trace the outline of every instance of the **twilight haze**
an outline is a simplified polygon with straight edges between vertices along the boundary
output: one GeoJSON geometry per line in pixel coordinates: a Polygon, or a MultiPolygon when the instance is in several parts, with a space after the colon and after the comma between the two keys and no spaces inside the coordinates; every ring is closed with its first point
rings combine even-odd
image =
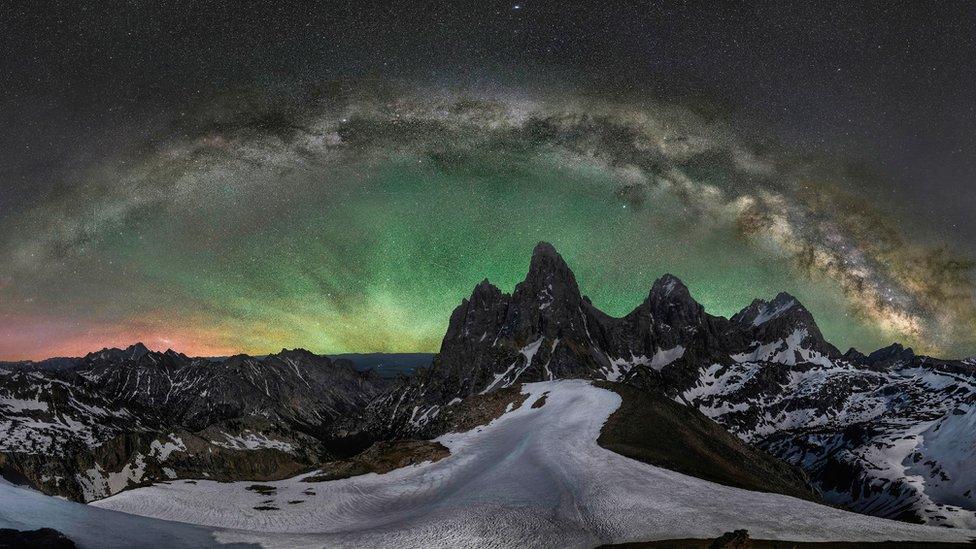
{"type": "Polygon", "coordinates": [[[582,291],[607,313],[624,315],[644,299],[653,281],[668,271],[680,277],[710,313],[730,316],[755,299],[789,291],[813,313],[830,342],[867,351],[896,340],[941,357],[976,354],[976,309],[971,258],[976,257],[976,102],[976,14],[971,3],[862,2],[845,6],[794,4],[745,9],[648,3],[562,8],[558,2],[405,4],[400,9],[339,2],[242,10],[233,3],[119,6],[110,11],[68,1],[4,7],[0,56],[0,360],[72,355],[137,341],[194,355],[259,354],[299,345],[316,352],[437,351],[452,310],[483,277],[509,292],[526,272],[526,252],[539,240],[552,242],[575,268],[582,291]]]}

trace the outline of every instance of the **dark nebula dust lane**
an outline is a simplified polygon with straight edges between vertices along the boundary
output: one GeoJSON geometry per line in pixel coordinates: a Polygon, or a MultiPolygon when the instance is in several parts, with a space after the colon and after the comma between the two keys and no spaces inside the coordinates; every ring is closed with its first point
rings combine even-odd
{"type": "Polygon", "coordinates": [[[622,316],[642,301],[654,279],[668,271],[681,277],[708,311],[729,316],[755,299],[787,290],[803,301],[835,344],[868,350],[898,340],[927,353],[958,356],[976,353],[976,308],[972,275],[973,139],[960,125],[976,118],[964,86],[974,67],[949,61],[974,48],[968,10],[952,5],[936,18],[883,6],[833,8],[759,9],[751,22],[733,12],[672,6],[587,7],[557,11],[550,3],[482,4],[467,11],[442,6],[408,9],[397,18],[377,6],[331,5],[282,13],[268,6],[249,14],[218,4],[206,26],[188,13],[162,11],[153,25],[128,8],[110,16],[60,3],[44,14],[12,9],[17,28],[4,39],[5,104],[0,196],[0,359],[76,354],[136,340],[193,354],[261,353],[299,345],[319,352],[436,351],[453,307],[485,276],[507,291],[521,278],[534,243],[549,240],[576,266],[582,289],[603,310],[622,316]],[[915,42],[905,39],[938,22],[944,34],[915,42]],[[398,32],[427,22],[426,34],[398,32]],[[875,20],[880,32],[864,33],[865,20],[875,20]],[[893,67],[883,81],[877,67],[893,67]],[[680,31],[691,20],[696,32],[680,31]]]}

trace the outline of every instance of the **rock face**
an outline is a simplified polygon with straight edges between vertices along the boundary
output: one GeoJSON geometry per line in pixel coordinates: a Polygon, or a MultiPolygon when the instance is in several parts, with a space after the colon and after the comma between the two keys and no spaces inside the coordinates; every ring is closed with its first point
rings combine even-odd
{"type": "Polygon", "coordinates": [[[534,250],[525,280],[517,285],[513,294],[505,294],[486,280],[480,283],[453,313],[439,354],[435,356],[433,367],[415,377],[411,383],[371,405],[378,417],[388,418],[390,428],[415,429],[436,414],[439,407],[454,400],[507,387],[516,383],[568,378],[620,380],[635,366],[646,367],[658,379],[664,367],[685,357],[711,357],[716,344],[729,345],[730,321],[707,315],[678,279],[668,275],[655,283],[646,300],[628,316],[619,319],[608,316],[594,307],[588,298],[582,296],[572,271],[552,246],[541,242],[534,250]]]}
{"type": "Polygon", "coordinates": [[[745,530],[737,530],[725,533],[710,544],[709,549],[751,549],[753,545],[747,531],[745,530]]]}
{"type": "Polygon", "coordinates": [[[108,396],[113,402],[121,402],[142,409],[153,409],[166,424],[178,424],[197,431],[213,424],[244,417],[262,416],[271,422],[290,424],[313,433],[322,429],[329,419],[353,416],[360,412],[363,405],[376,395],[379,381],[373,374],[356,372],[348,361],[336,361],[299,349],[286,351],[260,358],[239,354],[217,362],[204,359],[191,360],[184,355],[171,351],[160,353],[133,351],[131,346],[119,357],[117,353],[91,355],[77,372],[100,394],[108,396]]]}
{"type": "Polygon", "coordinates": [[[588,322],[592,307],[583,300],[573,273],[551,245],[541,244],[535,248],[526,279],[517,285],[512,295],[503,294],[486,280],[476,287],[470,299],[465,301],[454,311],[441,348],[438,367],[442,372],[449,372],[463,393],[484,392],[511,385],[515,380],[538,381],[564,377],[585,377],[602,364],[589,350],[588,322]]]}
{"type": "Polygon", "coordinates": [[[866,355],[850,349],[845,355],[825,340],[810,312],[794,297],[782,292],[770,301],[757,300],[729,319],[708,314],[679,279],[668,274],[654,282],[646,300],[622,319],[598,311],[580,292],[571,270],[551,245],[541,243],[535,248],[526,277],[510,296],[484,280],[452,314],[450,325],[433,367],[372,402],[370,429],[387,437],[435,435],[439,417],[461,399],[527,382],[569,377],[621,382],[666,396],[694,407],[746,441],[804,469],[829,502],[878,516],[953,526],[976,527],[976,471],[964,464],[976,462],[976,412],[976,367],[972,361],[948,361],[918,356],[898,344],[866,355]]]}
{"type": "MultiPolygon", "coordinates": [[[[432,368],[416,376],[410,384],[372,405],[378,417],[391,416],[390,426],[411,429],[431,418],[436,408],[455,399],[508,387],[518,382],[542,381],[561,378],[582,378],[620,381],[626,377],[634,384],[658,387],[691,385],[697,378],[694,367],[684,368],[677,365],[730,360],[729,354],[755,352],[750,346],[754,334],[771,338],[782,330],[786,318],[742,329],[736,321],[710,315],[691,296],[687,287],[677,278],[668,274],[655,282],[643,303],[623,318],[613,318],[594,307],[589,299],[582,296],[571,269],[551,245],[542,242],[534,249],[525,280],[517,285],[513,294],[505,294],[486,280],[480,283],[452,314],[448,329],[432,368]]],[[[810,317],[812,340],[821,335],[810,317]]],[[[755,302],[755,309],[765,304],[755,302]]]]}
{"type": "Polygon", "coordinates": [[[5,528],[0,530],[0,548],[33,548],[60,549],[73,549],[76,547],[75,543],[60,532],[50,528],[43,528],[35,530],[23,531],[5,528]]]}
{"type": "Polygon", "coordinates": [[[423,462],[434,462],[450,455],[448,449],[438,442],[422,440],[399,440],[388,442],[377,442],[364,451],[350,458],[321,464],[319,473],[303,478],[304,482],[321,482],[346,478],[369,473],[383,474],[396,469],[423,462]]]}
{"type": "Polygon", "coordinates": [[[384,382],[371,373],[356,372],[348,361],[334,361],[299,349],[259,358],[241,355],[223,359],[193,359],[172,351],[154,352],[139,344],[123,349],[104,349],[60,369],[20,367],[0,370],[0,463],[6,476],[16,477],[46,492],[81,501],[92,501],[142,483],[178,478],[247,479],[264,480],[295,475],[323,459],[342,458],[366,445],[360,433],[349,433],[348,427],[359,424],[365,407],[384,388],[384,382]]]}

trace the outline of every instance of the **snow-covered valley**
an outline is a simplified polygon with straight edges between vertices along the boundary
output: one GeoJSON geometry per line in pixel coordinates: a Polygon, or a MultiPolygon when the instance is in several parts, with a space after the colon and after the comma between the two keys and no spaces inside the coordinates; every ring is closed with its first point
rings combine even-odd
{"type": "MultiPolygon", "coordinates": [[[[275,490],[248,490],[252,482],[179,481],[126,491],[88,506],[94,514],[111,510],[208,527],[220,543],[256,543],[266,547],[377,546],[420,547],[457,546],[480,547],[589,547],[611,542],[717,536],[729,530],[746,527],[755,538],[802,540],[907,540],[966,541],[976,536],[974,531],[919,526],[851,513],[790,497],[726,487],[625,458],[595,444],[603,423],[620,404],[620,396],[579,379],[527,384],[522,390],[530,394],[522,406],[473,431],[439,437],[452,455],[437,462],[412,466],[381,475],[373,474],[322,483],[303,482],[304,476],[263,484],[275,490]],[[536,408],[530,406],[545,394],[545,404],[536,408]]],[[[17,521],[8,511],[5,522],[17,521]]]]}

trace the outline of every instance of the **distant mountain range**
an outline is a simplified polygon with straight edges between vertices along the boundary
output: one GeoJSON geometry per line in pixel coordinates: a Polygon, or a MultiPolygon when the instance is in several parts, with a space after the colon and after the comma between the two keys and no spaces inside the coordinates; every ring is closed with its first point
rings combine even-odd
{"type": "MultiPolygon", "coordinates": [[[[346,354],[325,355],[336,360],[348,360],[354,368],[360,371],[372,371],[381,377],[391,379],[402,375],[407,376],[413,375],[419,369],[430,365],[435,354],[431,353],[345,353],[346,354]]],[[[0,361],[0,368],[13,369],[30,369],[54,371],[71,369],[84,364],[84,357],[57,357],[36,361],[0,361]]],[[[228,357],[202,357],[214,362],[219,362],[224,360],[228,357]]],[[[145,348],[145,344],[137,343],[129,348],[145,348]]]]}
{"type": "Polygon", "coordinates": [[[350,361],[357,370],[364,371],[372,371],[381,377],[391,379],[400,376],[411,376],[419,370],[430,366],[435,355],[431,353],[349,353],[345,354],[329,355],[334,359],[342,359],[350,361]]]}
{"type": "Polygon", "coordinates": [[[595,380],[621,395],[624,410],[644,410],[631,421],[656,413],[671,436],[620,427],[601,444],[629,457],[732,486],[821,500],[867,514],[938,525],[976,528],[976,361],[943,360],[919,355],[896,344],[866,355],[851,349],[844,354],[824,339],[812,316],[795,297],[783,293],[769,301],[757,300],[729,319],[708,314],[678,278],[668,275],[656,280],[642,304],[620,319],[604,314],[581,294],[573,273],[553,247],[541,242],[534,250],[526,278],[508,295],[485,280],[453,312],[439,354],[353,355],[326,357],[296,349],[262,357],[191,358],[173,351],[154,352],[139,344],[123,349],[106,349],[81,358],[5,364],[0,371],[0,460],[5,476],[78,501],[93,501],[132,487],[176,478],[281,479],[353,456],[374,443],[413,439],[430,439],[494,417],[512,404],[508,392],[518,384],[572,378],[595,380]],[[697,454],[690,449],[706,447],[716,450],[697,454]]]}

